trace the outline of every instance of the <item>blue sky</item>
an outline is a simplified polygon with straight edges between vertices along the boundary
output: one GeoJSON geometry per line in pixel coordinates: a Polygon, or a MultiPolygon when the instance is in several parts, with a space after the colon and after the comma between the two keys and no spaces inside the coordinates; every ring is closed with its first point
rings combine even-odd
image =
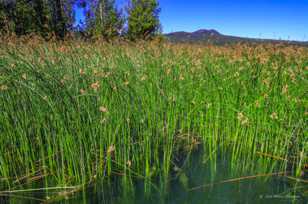
{"type": "MultiPolygon", "coordinates": [[[[215,29],[223,34],[247,37],[280,39],[308,41],[308,0],[159,0],[161,11],[160,18],[164,33],[176,31],[194,31],[200,29],[215,29]]],[[[127,0],[117,0],[117,7],[122,8],[127,5],[127,0]]],[[[77,11],[76,18],[81,20],[82,16],[82,11],[77,11]]]]}

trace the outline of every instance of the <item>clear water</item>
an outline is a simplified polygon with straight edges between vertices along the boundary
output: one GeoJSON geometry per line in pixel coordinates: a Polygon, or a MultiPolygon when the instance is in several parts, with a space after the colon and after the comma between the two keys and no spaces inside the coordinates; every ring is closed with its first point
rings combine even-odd
{"type": "MultiPolygon", "coordinates": [[[[122,179],[118,179],[107,184],[103,182],[92,186],[84,192],[79,192],[66,198],[60,196],[60,200],[54,200],[54,203],[76,204],[93,203],[97,203],[134,204],[157,204],[161,203],[176,204],[201,204],[205,203],[222,204],[231,204],[252,203],[269,204],[299,203],[308,204],[308,184],[304,184],[296,183],[282,176],[274,176],[266,178],[259,178],[243,179],[238,181],[218,183],[233,178],[237,178],[231,172],[228,160],[221,160],[217,163],[215,172],[213,175],[213,166],[203,163],[199,156],[193,155],[189,161],[181,170],[173,172],[167,188],[158,187],[161,182],[155,181],[156,188],[151,188],[151,192],[145,193],[144,181],[135,181],[133,190],[123,191],[122,179]],[[215,185],[194,189],[196,187],[212,183],[213,182],[217,183],[215,185]]],[[[45,199],[46,194],[39,192],[28,194],[17,194],[11,197],[0,197],[0,203],[40,203],[42,202],[34,199],[45,199]]],[[[49,196],[55,195],[59,195],[59,192],[49,192],[49,196]]]]}

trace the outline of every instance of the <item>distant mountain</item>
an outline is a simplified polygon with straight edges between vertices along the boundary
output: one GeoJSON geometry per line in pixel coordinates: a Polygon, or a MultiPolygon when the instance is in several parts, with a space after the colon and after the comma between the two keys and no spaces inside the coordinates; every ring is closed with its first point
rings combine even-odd
{"type": "Polygon", "coordinates": [[[170,42],[179,43],[206,43],[219,45],[237,43],[282,43],[286,44],[299,45],[308,46],[308,42],[292,41],[279,40],[267,39],[247,38],[234,36],[224,35],[215,30],[211,29],[209,30],[205,29],[201,29],[194,32],[183,32],[185,31],[175,32],[165,34],[165,36],[170,42]]]}

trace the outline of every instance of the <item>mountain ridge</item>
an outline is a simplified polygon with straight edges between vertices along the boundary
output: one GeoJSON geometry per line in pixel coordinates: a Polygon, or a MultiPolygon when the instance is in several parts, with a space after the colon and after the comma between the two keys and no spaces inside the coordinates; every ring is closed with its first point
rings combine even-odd
{"type": "Polygon", "coordinates": [[[308,41],[283,40],[269,39],[252,38],[227,35],[222,34],[216,30],[214,29],[200,29],[193,32],[179,31],[164,34],[164,35],[170,42],[177,43],[204,43],[222,45],[226,44],[241,43],[274,43],[279,44],[277,43],[296,45],[308,46],[308,41]]]}

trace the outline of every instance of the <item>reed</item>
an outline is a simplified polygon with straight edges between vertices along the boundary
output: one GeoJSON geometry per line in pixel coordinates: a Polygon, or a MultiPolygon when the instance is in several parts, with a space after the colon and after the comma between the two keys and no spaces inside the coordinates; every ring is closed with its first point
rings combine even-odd
{"type": "Polygon", "coordinates": [[[223,47],[188,45],[178,45],[147,43],[131,44],[118,43],[114,44],[74,42],[54,43],[9,43],[0,44],[0,193],[29,188],[34,183],[45,188],[86,185],[99,179],[107,179],[122,177],[125,185],[130,186],[136,177],[145,180],[145,191],[151,191],[153,181],[159,179],[167,184],[175,165],[176,157],[185,157],[196,148],[203,148],[204,161],[212,164],[213,175],[218,155],[228,155],[234,174],[245,172],[273,173],[283,171],[291,171],[299,177],[304,164],[308,163],[307,150],[307,88],[308,50],[300,47],[265,45],[259,46],[237,45],[223,47]]]}

